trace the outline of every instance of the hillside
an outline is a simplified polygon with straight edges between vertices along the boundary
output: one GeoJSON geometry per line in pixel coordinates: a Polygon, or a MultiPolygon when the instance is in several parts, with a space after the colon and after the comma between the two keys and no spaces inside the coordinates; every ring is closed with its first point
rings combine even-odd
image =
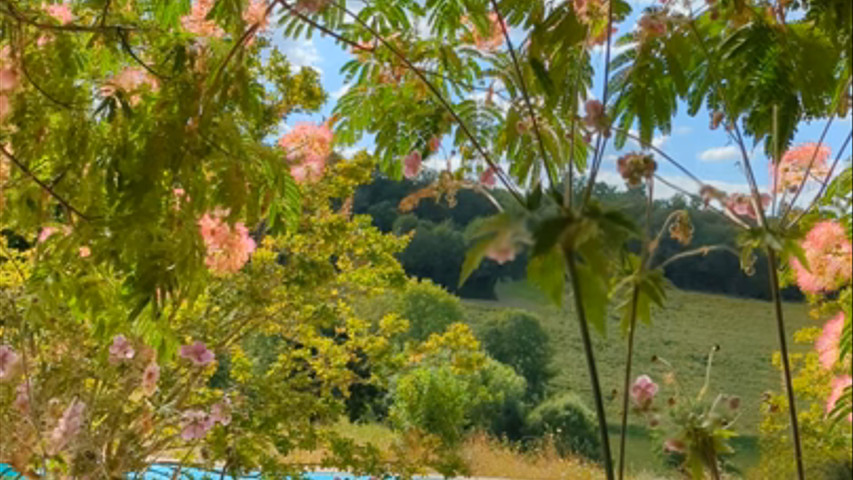
{"type": "MultiPolygon", "coordinates": [[[[777,346],[772,315],[771,304],[767,302],[669,289],[666,309],[655,312],[652,326],[642,325],[636,339],[634,376],[647,373],[660,383],[663,372],[660,366],[651,364],[652,355],[658,355],[676,366],[679,379],[690,392],[697,392],[703,380],[707,355],[714,343],[721,347],[715,358],[710,393],[724,392],[742,397],[742,416],[739,421],[741,453],[736,463],[742,466],[748,465],[756,452],[754,438],[760,419],[761,393],[771,389],[780,390],[780,374],[771,366],[771,357],[777,346]]],[[[522,282],[498,284],[498,301],[468,300],[464,302],[470,322],[475,326],[496,308],[516,308],[533,312],[539,316],[550,335],[555,352],[554,367],[557,376],[552,380],[552,390],[572,390],[583,396],[592,405],[586,366],[571,301],[566,301],[563,312],[547,303],[534,288],[522,282]]],[[[608,338],[595,337],[595,347],[604,393],[621,389],[626,342],[619,337],[618,320],[614,317],[609,325],[608,338]]],[[[637,428],[629,445],[632,463],[645,468],[653,467],[653,462],[648,457],[649,446],[646,434],[637,428]]],[[[809,318],[805,304],[786,303],[788,337],[800,327],[818,324],[809,318]]],[[[607,404],[609,421],[614,428],[618,425],[619,399],[611,397],[607,404]]],[[[634,418],[631,423],[639,427],[644,426],[641,418],[634,418]]],[[[795,351],[806,347],[794,346],[795,351]]]]}

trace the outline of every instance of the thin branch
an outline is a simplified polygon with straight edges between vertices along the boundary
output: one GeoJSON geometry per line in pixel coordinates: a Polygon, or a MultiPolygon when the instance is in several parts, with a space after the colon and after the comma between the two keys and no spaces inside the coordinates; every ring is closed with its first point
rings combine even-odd
{"type": "Polygon", "coordinates": [[[27,176],[33,180],[38,185],[47,193],[59,202],[61,205],[81,218],[88,221],[90,219],[70,204],[70,203],[57,193],[48,185],[34,174],[31,170],[8,151],[6,150],[5,146],[0,145],[0,152],[16,166],[27,176]]]}
{"type": "Polygon", "coordinates": [[[474,135],[466,124],[435,85],[427,79],[411,61],[396,48],[382,35],[353,12],[338,3],[333,1],[332,5],[344,12],[375,37],[397,57],[423,82],[453,118],[460,128],[489,166],[494,169],[499,179],[520,204],[526,204],[523,199],[513,186],[507,175],[491,157],[474,135]]]}
{"type": "Polygon", "coordinates": [[[80,109],[69,103],[60,100],[48,92],[36,82],[34,80],[30,74],[23,56],[21,54],[20,61],[21,70],[28,82],[39,92],[50,101],[60,107],[71,110],[80,110],[80,109]]]}
{"type": "Polygon", "coordinates": [[[491,0],[492,7],[498,18],[499,23],[503,32],[515,71],[518,76],[521,92],[525,103],[529,112],[536,137],[541,157],[550,182],[552,186],[556,186],[556,179],[552,170],[553,165],[548,162],[547,156],[539,127],[536,113],[531,102],[527,85],[512,43],[506,23],[496,0],[491,0]]]}
{"type": "Polygon", "coordinates": [[[135,54],[128,40],[127,36],[127,32],[120,30],[117,33],[120,39],[123,48],[133,59],[135,61],[147,71],[153,75],[159,78],[168,80],[171,77],[164,75],[155,70],[146,63],[135,54]]]}
{"type": "MultiPolygon", "coordinates": [[[[749,226],[736,217],[727,215],[725,211],[719,209],[710,204],[705,207],[733,223],[737,226],[745,229],[749,229],[749,226]]],[[[681,187],[671,182],[659,175],[655,175],[656,180],[691,198],[699,199],[704,201],[700,196],[688,191],[681,187]]]]}
{"type": "Polygon", "coordinates": [[[823,181],[819,190],[807,208],[803,210],[800,214],[787,225],[788,228],[798,223],[800,219],[808,213],[811,209],[815,207],[817,203],[821,198],[827,187],[837,166],[840,162],[842,155],[853,136],[853,131],[847,135],[847,136],[844,142],[838,152],[829,171],[823,181]]]}
{"type": "Polygon", "coordinates": [[[714,251],[727,251],[738,257],[740,253],[735,249],[727,245],[720,244],[718,245],[704,246],[676,254],[662,262],[657,268],[664,268],[670,264],[681,259],[699,255],[704,256],[714,251]]]}
{"type": "Polygon", "coordinates": [[[314,20],[300,11],[292,5],[283,0],[276,0],[280,4],[292,14],[304,22],[339,41],[355,49],[368,52],[374,52],[376,47],[368,47],[345,37],[337,33],[314,20]]]}

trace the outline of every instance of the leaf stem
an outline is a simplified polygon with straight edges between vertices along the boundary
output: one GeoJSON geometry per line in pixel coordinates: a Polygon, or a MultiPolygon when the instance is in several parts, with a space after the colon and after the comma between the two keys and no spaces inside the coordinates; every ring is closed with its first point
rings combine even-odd
{"type": "Polygon", "coordinates": [[[585,355],[590,377],[592,391],[594,398],[601,442],[602,453],[606,476],[608,480],[614,480],[614,475],[606,415],[601,390],[588,323],[585,313],[580,282],[577,272],[576,259],[572,250],[566,249],[565,254],[571,282],[585,355]]]}
{"type": "Polygon", "coordinates": [[[767,247],[768,266],[772,299],[774,303],[774,308],[777,326],[786,391],[791,424],[797,473],[800,480],[805,479],[802,449],[794,394],[790,366],[781,300],[778,273],[778,262],[775,251],[767,247]]]}

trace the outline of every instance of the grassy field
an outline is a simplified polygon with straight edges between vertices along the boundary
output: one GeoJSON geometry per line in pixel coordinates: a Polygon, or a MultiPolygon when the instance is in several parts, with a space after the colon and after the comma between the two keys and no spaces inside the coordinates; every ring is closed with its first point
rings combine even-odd
{"type": "MultiPolygon", "coordinates": [[[[734,463],[741,468],[748,468],[757,458],[756,432],[760,417],[760,405],[763,391],[781,389],[781,377],[771,364],[771,355],[779,346],[770,303],[766,302],[675,290],[668,291],[667,308],[656,312],[651,326],[641,325],[635,341],[634,376],[645,373],[660,382],[663,372],[661,367],[650,362],[653,354],[664,358],[676,367],[679,380],[689,392],[697,392],[703,381],[707,356],[713,345],[719,345],[712,372],[711,391],[737,395],[742,398],[742,416],[738,421],[738,429],[743,436],[737,441],[739,453],[734,463]]],[[[557,375],[552,382],[553,391],[573,391],[592,403],[582,345],[571,301],[566,301],[563,311],[551,305],[532,287],[524,283],[499,284],[497,301],[464,301],[469,322],[475,327],[498,309],[514,308],[526,310],[538,315],[549,333],[555,351],[554,366],[557,375]]],[[[619,397],[611,397],[614,390],[621,391],[626,348],[626,343],[619,330],[618,318],[613,317],[608,326],[608,338],[595,337],[595,346],[602,388],[607,395],[608,417],[613,435],[618,435],[619,397]]],[[[642,418],[633,418],[628,455],[632,468],[645,470],[658,468],[650,452],[651,444],[642,429],[642,418]]],[[[793,332],[806,325],[818,325],[808,317],[806,304],[785,304],[789,340],[793,332]]]]}

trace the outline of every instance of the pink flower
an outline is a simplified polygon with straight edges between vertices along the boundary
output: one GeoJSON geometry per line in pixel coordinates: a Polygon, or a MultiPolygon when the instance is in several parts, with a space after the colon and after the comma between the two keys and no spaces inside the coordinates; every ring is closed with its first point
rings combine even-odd
{"type": "Polygon", "coordinates": [[[90,247],[86,246],[81,246],[78,251],[79,257],[83,258],[87,258],[91,255],[91,251],[90,247]]]}
{"type": "Polygon", "coordinates": [[[250,0],[250,1],[242,15],[243,20],[249,25],[253,25],[257,24],[259,30],[263,30],[267,28],[268,24],[268,20],[266,12],[268,7],[266,0],[250,0]]]}
{"type": "Polygon", "coordinates": [[[20,78],[18,71],[13,65],[7,64],[4,61],[4,65],[0,65],[0,92],[6,92],[14,90],[18,86],[20,78]]]}
{"type": "Polygon", "coordinates": [[[643,410],[649,409],[654,398],[658,391],[658,386],[648,375],[640,375],[635,381],[631,387],[630,392],[631,398],[638,409],[643,410]]]}
{"type": "Polygon", "coordinates": [[[327,124],[315,124],[304,122],[297,124],[288,132],[279,139],[278,144],[285,152],[285,157],[291,164],[291,174],[297,182],[301,183],[319,180],[322,176],[325,169],[325,163],[331,153],[334,135],[327,124]]]}
{"type": "Polygon", "coordinates": [[[418,151],[413,151],[404,158],[404,176],[408,179],[416,178],[420,171],[422,163],[422,154],[418,151]]]}
{"type": "Polygon", "coordinates": [[[181,438],[186,441],[204,438],[213,425],[213,422],[205,412],[198,410],[189,410],[191,411],[186,411],[182,414],[183,428],[181,434],[181,438]]]}
{"type": "Polygon", "coordinates": [[[0,94],[0,121],[4,120],[11,112],[11,103],[8,97],[5,95],[0,94]]]}
{"type": "Polygon", "coordinates": [[[639,153],[630,153],[619,157],[617,164],[618,171],[629,187],[636,187],[641,185],[643,181],[651,178],[657,169],[657,165],[652,156],[647,154],[639,153]]]}
{"type": "Polygon", "coordinates": [[[198,366],[204,366],[209,364],[214,361],[215,355],[208,349],[204,343],[200,341],[197,341],[191,345],[185,345],[180,348],[180,356],[185,359],[189,360],[194,364],[198,366]]]}
{"type": "Polygon", "coordinates": [[[602,102],[596,99],[588,99],[584,105],[585,115],[583,119],[588,128],[594,131],[601,131],[607,135],[609,129],[606,118],[605,111],[605,107],[602,102]]]}
{"type": "Polygon", "coordinates": [[[238,222],[231,226],[224,219],[228,212],[221,210],[217,210],[211,213],[206,213],[198,222],[200,233],[204,241],[207,252],[205,263],[214,274],[222,275],[239,271],[248,261],[256,246],[255,242],[249,235],[248,230],[242,222],[238,222]]]}
{"type": "Polygon", "coordinates": [[[159,81],[145,69],[140,67],[129,67],[124,69],[104,84],[100,90],[101,95],[106,97],[115,95],[117,90],[121,90],[127,97],[131,105],[137,105],[141,99],[141,94],[146,88],[152,91],[159,91],[159,81]]]}
{"type": "Polygon", "coordinates": [[[517,249],[515,244],[512,240],[511,235],[507,233],[501,233],[492,243],[486,251],[485,256],[490,259],[501,265],[514,260],[517,253],[517,249]]]}
{"type": "Polygon", "coordinates": [[[430,152],[436,152],[440,147],[441,142],[441,138],[438,136],[434,136],[429,140],[428,145],[430,152]]]}
{"type": "Polygon", "coordinates": [[[296,9],[303,13],[307,13],[314,14],[319,13],[326,8],[327,5],[331,3],[332,0],[297,0],[296,5],[296,9]]]}
{"type": "Polygon", "coordinates": [[[122,335],[116,335],[113,339],[112,345],[109,348],[109,359],[110,363],[119,363],[133,358],[135,354],[135,351],[129,341],[122,335]]]}
{"type": "Polygon", "coordinates": [[[157,384],[160,376],[160,368],[157,363],[152,361],[144,370],[142,376],[141,385],[144,396],[149,397],[155,393],[157,388],[157,384]]]}
{"type": "Polygon", "coordinates": [[[663,447],[665,452],[676,453],[684,453],[686,450],[686,446],[684,442],[680,440],[674,439],[667,439],[664,443],[663,447]]]}
{"type": "Polygon", "coordinates": [[[37,239],[37,243],[43,243],[58,230],[54,227],[44,227],[40,232],[37,239]]]}
{"type": "MultiPolygon", "coordinates": [[[[832,390],[830,395],[827,399],[826,408],[826,412],[829,413],[835,408],[836,404],[843,394],[845,389],[853,384],[853,378],[849,375],[833,378],[832,385],[832,390]]],[[[849,414],[847,418],[848,422],[853,422],[853,414],[849,414]]]]}
{"type": "Polygon", "coordinates": [[[2,381],[11,378],[15,372],[20,359],[18,354],[8,345],[0,345],[0,381],[2,381]]]}
{"type": "Polygon", "coordinates": [[[225,32],[212,20],[206,20],[214,5],[214,0],[195,0],[189,13],[181,17],[181,24],[185,30],[197,36],[204,37],[211,37],[220,38],[224,36],[225,32]]]}
{"type": "Polygon", "coordinates": [[[479,180],[481,184],[487,188],[494,188],[496,184],[496,168],[490,166],[481,173],[479,180]]]}
{"type": "MultiPolygon", "coordinates": [[[[726,208],[727,208],[737,215],[744,216],[755,219],[757,217],[757,213],[753,203],[752,195],[746,194],[734,193],[725,198],[724,203],[726,208]]],[[[766,209],[769,205],[772,199],[771,195],[765,194],[761,194],[761,208],[766,209]]]]}
{"type": "Polygon", "coordinates": [[[839,312],[836,316],[827,321],[819,338],[816,340],[815,347],[819,355],[819,360],[824,369],[831,369],[839,357],[839,345],[845,321],[845,316],[843,312],[839,312]]]}
{"type": "Polygon", "coordinates": [[[64,2],[60,4],[51,4],[47,5],[43,4],[42,9],[49,15],[58,21],[60,24],[65,25],[70,23],[73,21],[74,17],[69,5],[64,2]]]}
{"type": "Polygon", "coordinates": [[[224,426],[229,425],[232,419],[231,412],[231,404],[229,399],[225,398],[224,400],[213,405],[211,408],[210,420],[215,423],[219,423],[224,426]]]}
{"type": "Polygon", "coordinates": [[[667,25],[664,19],[658,15],[646,14],[639,20],[638,24],[641,38],[646,39],[659,37],[665,35],[667,31],[667,25]]]}
{"type": "Polygon", "coordinates": [[[28,379],[23,382],[16,387],[16,397],[13,403],[14,407],[21,413],[25,415],[29,413],[30,407],[29,386],[28,379]]]}
{"type": "Polygon", "coordinates": [[[55,454],[64,449],[70,440],[77,435],[83,423],[83,416],[86,406],[84,403],[74,399],[64,412],[57,425],[50,434],[49,453],[55,454]]]}
{"type": "Polygon", "coordinates": [[[770,162],[771,177],[778,192],[789,191],[796,191],[803,182],[807,171],[810,177],[821,180],[829,173],[827,162],[830,152],[830,148],[822,144],[806,143],[789,150],[784,154],[778,165],[770,162]]]}
{"type": "Polygon", "coordinates": [[[808,264],[808,269],[796,259],[791,260],[791,265],[796,274],[798,286],[805,292],[812,293],[835,290],[849,282],[853,273],[853,248],[842,225],[834,221],[824,221],[818,223],[810,230],[802,244],[808,264]]]}

